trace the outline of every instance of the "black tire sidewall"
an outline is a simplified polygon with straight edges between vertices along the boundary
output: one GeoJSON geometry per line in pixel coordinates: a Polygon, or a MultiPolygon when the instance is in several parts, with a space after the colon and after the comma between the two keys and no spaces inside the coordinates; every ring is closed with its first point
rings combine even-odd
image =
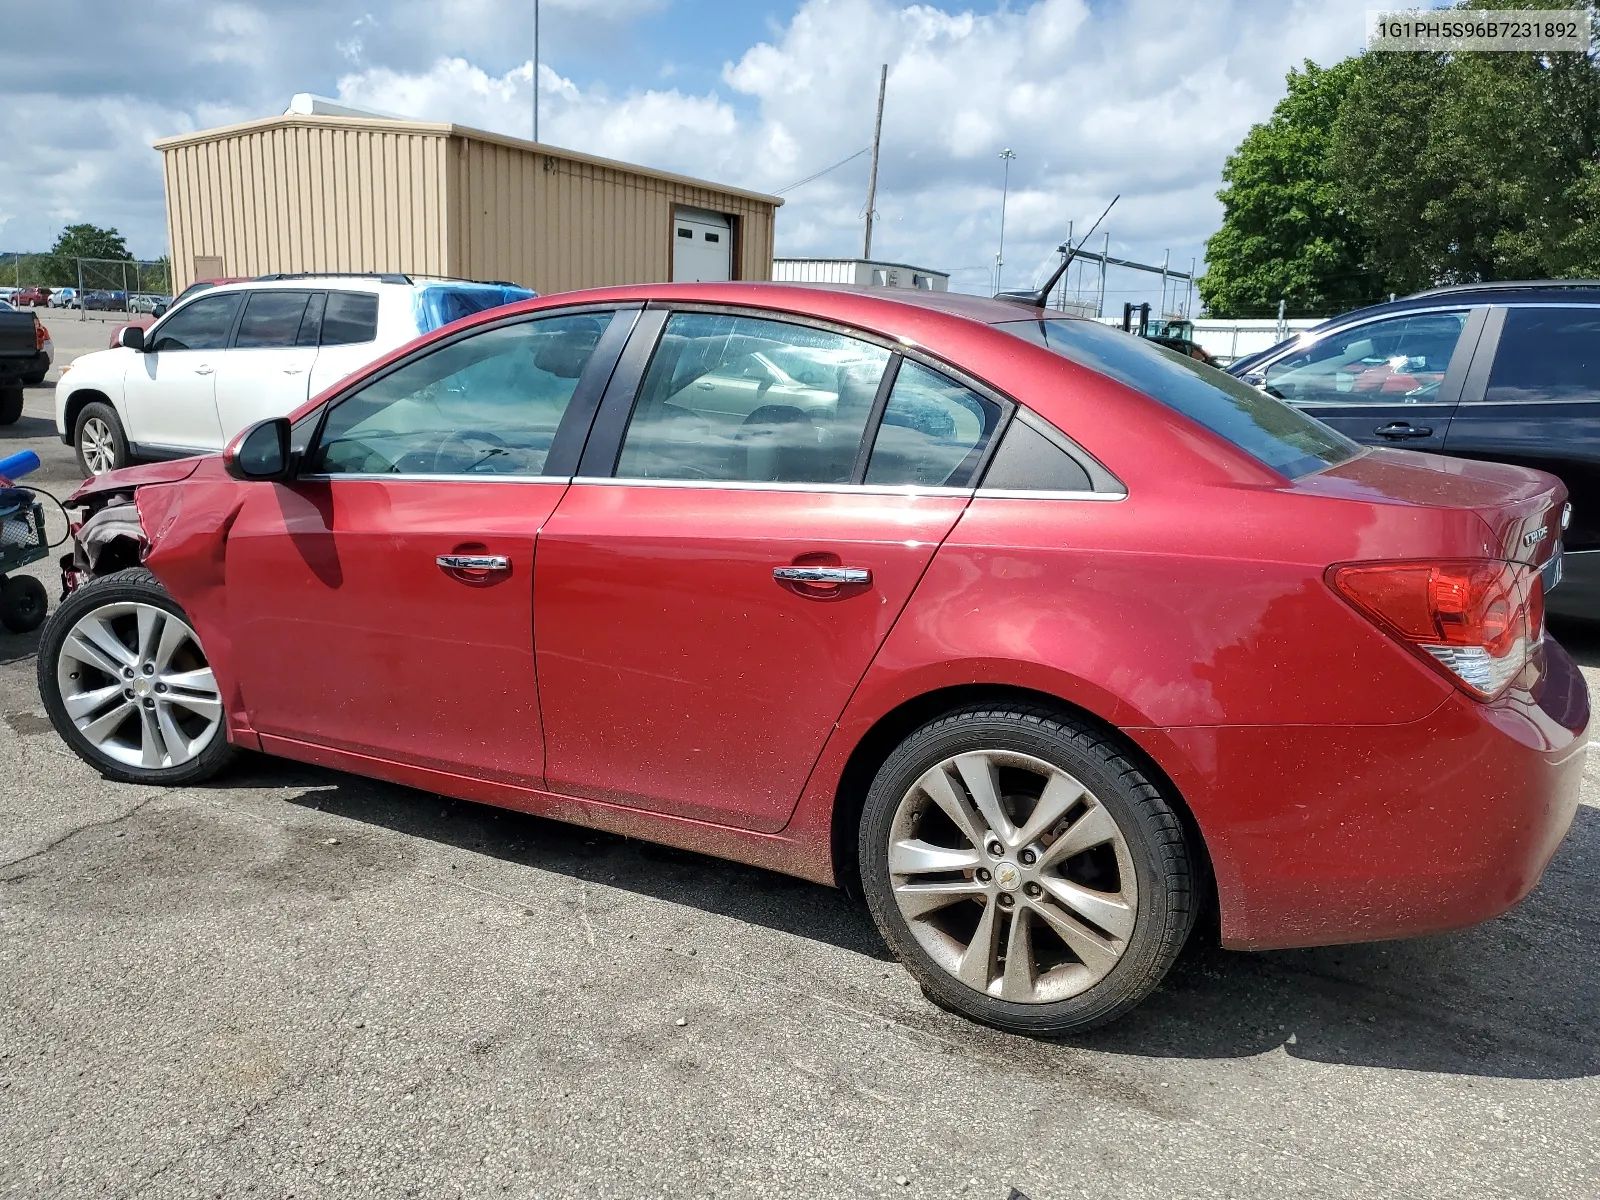
{"type": "Polygon", "coordinates": [[[86,476],[93,475],[83,453],[83,429],[90,418],[98,416],[106,422],[111,431],[116,460],[111,469],[115,470],[129,465],[130,459],[126,435],[119,417],[112,405],[102,401],[95,401],[88,404],[79,412],[74,428],[73,444],[79,466],[86,476]]]}
{"type": "Polygon", "coordinates": [[[0,426],[7,426],[15,424],[22,417],[24,402],[24,393],[22,387],[8,388],[0,389],[0,426]]]}
{"type": "Polygon", "coordinates": [[[65,709],[56,680],[57,665],[62,646],[70,630],[87,612],[104,605],[119,603],[144,603],[162,608],[193,627],[189,617],[147,568],[132,568],[88,581],[51,612],[40,640],[37,659],[37,683],[46,713],[59,735],[77,755],[106,777],[123,782],[159,786],[170,786],[198,782],[217,774],[236,753],[228,739],[226,711],[211,743],[195,758],[177,767],[152,769],[132,766],[108,757],[80,734],[65,709]]]}
{"type": "Polygon", "coordinates": [[[1089,1029],[1109,1022],[1144,999],[1166,974],[1192,927],[1195,907],[1192,860],[1180,839],[1174,855],[1172,832],[1180,828],[1174,814],[1156,790],[1098,729],[1066,719],[1028,711],[984,710],[954,714],[921,727],[887,758],[870,788],[863,811],[858,849],[863,889],[875,921],[889,946],[939,1007],[1007,1031],[1036,1036],[1055,1036],[1089,1029]],[[900,800],[925,771],[955,754],[984,749],[1016,750],[1061,767],[1082,782],[1109,811],[1122,831],[1134,864],[1139,898],[1134,930],[1122,958],[1104,978],[1080,995],[1047,1004],[1022,1004],[996,999],[960,983],[928,955],[909,928],[894,899],[887,864],[888,835],[900,800]]]}

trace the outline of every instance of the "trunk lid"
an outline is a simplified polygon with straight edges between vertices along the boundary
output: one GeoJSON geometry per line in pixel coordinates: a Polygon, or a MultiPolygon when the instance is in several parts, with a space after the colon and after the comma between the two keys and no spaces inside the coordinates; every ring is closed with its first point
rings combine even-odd
{"type": "Polygon", "coordinates": [[[1558,555],[1567,491],[1559,479],[1546,473],[1513,465],[1454,458],[1415,451],[1375,448],[1348,461],[1296,481],[1295,489],[1309,493],[1399,505],[1472,510],[1488,527],[1491,544],[1497,547],[1502,560],[1542,567],[1558,555]]]}
{"type": "Polygon", "coordinates": [[[35,318],[31,312],[7,311],[0,310],[0,357],[33,357],[37,352],[35,318]]]}

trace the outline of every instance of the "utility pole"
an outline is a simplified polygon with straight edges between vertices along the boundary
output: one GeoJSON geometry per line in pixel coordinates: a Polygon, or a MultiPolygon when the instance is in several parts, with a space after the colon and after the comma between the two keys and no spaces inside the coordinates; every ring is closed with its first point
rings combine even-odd
{"type": "Polygon", "coordinates": [[[1004,173],[1002,200],[1002,207],[999,236],[999,247],[996,257],[996,264],[994,290],[997,294],[1001,287],[1003,268],[1003,253],[1006,211],[1008,192],[1010,162],[1017,157],[1010,148],[1006,148],[998,155],[1004,163],[1004,173]]]}
{"type": "Polygon", "coordinates": [[[880,85],[878,95],[866,211],[863,259],[871,260],[873,223],[881,137],[881,130],[886,89],[887,67],[886,63],[881,66],[880,85]]]}
{"type": "Polygon", "coordinates": [[[532,139],[536,144],[539,140],[539,78],[540,56],[540,9],[539,0],[533,0],[533,48],[532,71],[532,139]]]}
{"type": "Polygon", "coordinates": [[[1104,317],[1104,301],[1106,286],[1107,261],[1109,256],[1109,230],[1104,234],[1103,250],[1100,260],[1099,285],[1097,303],[1097,317],[1104,317]]]}
{"type": "MultiPolygon", "coordinates": [[[[1066,306],[1066,295],[1068,287],[1068,278],[1070,271],[1070,266],[1068,272],[1063,275],[1059,288],[1057,306],[1059,310],[1064,311],[1066,306]]],[[[1074,222],[1069,219],[1069,228],[1067,241],[1057,250],[1064,256],[1070,251],[1073,245],[1074,231],[1074,222]]]]}
{"type": "Polygon", "coordinates": [[[1186,319],[1192,319],[1192,303],[1195,280],[1195,272],[1197,264],[1197,258],[1191,257],[1191,267],[1187,284],[1184,310],[1183,314],[1186,319]]]}

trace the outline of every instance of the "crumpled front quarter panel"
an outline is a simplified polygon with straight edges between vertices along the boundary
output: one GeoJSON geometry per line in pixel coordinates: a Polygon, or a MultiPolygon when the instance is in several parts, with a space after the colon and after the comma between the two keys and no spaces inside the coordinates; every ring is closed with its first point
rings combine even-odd
{"type": "Polygon", "coordinates": [[[184,609],[205,650],[227,710],[230,740],[259,749],[244,713],[244,702],[236,672],[226,598],[226,542],[249,485],[218,474],[174,484],[140,487],[134,497],[150,547],[144,563],[184,609]]]}

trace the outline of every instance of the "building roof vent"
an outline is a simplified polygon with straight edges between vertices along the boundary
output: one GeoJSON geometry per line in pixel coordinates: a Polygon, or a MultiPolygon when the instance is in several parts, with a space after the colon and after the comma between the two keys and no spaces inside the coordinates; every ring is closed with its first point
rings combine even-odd
{"type": "Polygon", "coordinates": [[[297,93],[292,98],[284,114],[313,115],[399,120],[408,119],[393,113],[359,108],[334,99],[310,93],[297,93]]]}

